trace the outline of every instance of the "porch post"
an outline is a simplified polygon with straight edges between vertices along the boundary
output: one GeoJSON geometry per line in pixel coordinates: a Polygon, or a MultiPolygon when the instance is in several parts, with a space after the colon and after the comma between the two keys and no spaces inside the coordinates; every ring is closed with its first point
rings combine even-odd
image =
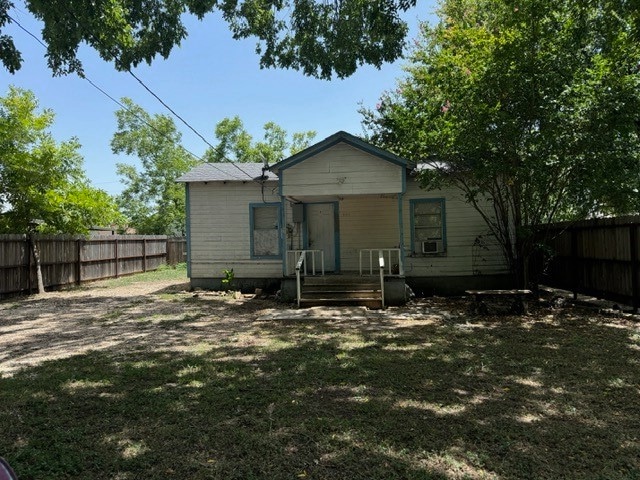
{"type": "Polygon", "coordinates": [[[405,254],[404,233],[403,210],[403,206],[404,192],[398,194],[398,211],[399,233],[400,263],[401,267],[399,273],[400,275],[404,275],[405,261],[405,254]]]}
{"type": "Polygon", "coordinates": [[[280,239],[280,243],[282,263],[282,276],[283,278],[287,276],[287,259],[288,261],[287,250],[288,246],[287,239],[286,208],[286,201],[284,196],[281,196],[281,218],[280,239]]]}

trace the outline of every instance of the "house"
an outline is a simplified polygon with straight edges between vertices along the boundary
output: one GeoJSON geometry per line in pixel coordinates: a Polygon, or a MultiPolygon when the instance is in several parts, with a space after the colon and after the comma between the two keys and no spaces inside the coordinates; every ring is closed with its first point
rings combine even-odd
{"type": "MultiPolygon", "coordinates": [[[[292,299],[304,297],[304,289],[330,301],[331,293],[314,291],[325,285],[329,291],[357,289],[353,283],[360,279],[385,299],[385,304],[402,303],[406,298],[405,283],[418,293],[456,294],[468,288],[497,288],[509,284],[508,269],[497,244],[487,232],[486,225],[478,212],[465,201],[461,191],[450,189],[431,191],[421,189],[415,177],[416,164],[367,143],[345,132],[339,132],[266,169],[260,164],[203,164],[177,179],[186,184],[187,206],[188,274],[192,287],[220,289],[224,270],[233,269],[235,287],[253,291],[255,287],[282,289],[283,295],[292,299]],[[351,286],[340,289],[340,283],[351,286]]],[[[342,292],[342,298],[363,296],[342,292]]]]}

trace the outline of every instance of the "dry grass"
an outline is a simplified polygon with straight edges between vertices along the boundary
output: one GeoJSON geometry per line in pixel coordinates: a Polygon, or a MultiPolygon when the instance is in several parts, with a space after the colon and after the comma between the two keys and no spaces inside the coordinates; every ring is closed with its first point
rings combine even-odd
{"type": "Polygon", "coordinates": [[[433,299],[403,310],[390,310],[391,316],[368,315],[344,318],[288,320],[274,315],[274,302],[207,295],[196,297],[165,282],[138,288],[130,283],[120,292],[114,286],[0,303],[0,454],[8,459],[22,479],[80,478],[105,479],[219,478],[224,479],[464,479],[517,479],[528,478],[640,479],[640,330],[634,321],[600,317],[589,311],[570,308],[559,310],[537,309],[527,317],[466,318],[463,303],[433,299]]]}

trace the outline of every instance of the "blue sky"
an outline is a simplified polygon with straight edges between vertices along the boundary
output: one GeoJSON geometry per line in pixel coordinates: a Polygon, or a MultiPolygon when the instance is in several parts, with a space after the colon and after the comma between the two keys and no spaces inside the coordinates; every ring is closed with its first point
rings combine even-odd
{"type": "MultiPolygon", "coordinates": [[[[373,108],[383,91],[394,88],[396,80],[401,76],[403,61],[385,65],[380,70],[367,66],[361,68],[349,79],[326,81],[308,78],[296,71],[260,69],[254,40],[235,41],[223,21],[211,14],[201,22],[194,19],[188,19],[188,38],[165,60],[159,58],[151,66],[141,65],[134,71],[153,91],[211,142],[215,143],[213,132],[216,123],[225,117],[240,116],[249,132],[256,138],[262,137],[262,125],[272,120],[290,132],[315,130],[319,141],[340,129],[357,135],[362,133],[361,118],[357,111],[360,104],[373,108]]],[[[111,153],[110,140],[116,128],[115,112],[119,107],[86,82],[74,75],[54,78],[47,67],[43,47],[17,27],[10,27],[5,31],[12,35],[24,58],[23,68],[13,76],[0,67],[0,89],[3,96],[10,84],[34,91],[40,102],[40,106],[52,109],[57,116],[52,132],[57,140],[66,140],[75,135],[81,143],[85,169],[94,186],[116,195],[123,188],[116,173],[116,162],[138,163],[134,157],[117,156],[111,153]]],[[[151,113],[170,113],[127,73],[117,72],[112,65],[104,62],[89,47],[79,51],[87,77],[115,98],[129,97],[151,113]]],[[[419,21],[434,21],[435,0],[418,0],[418,5],[404,15],[410,26],[408,41],[417,36],[419,21]]],[[[208,146],[176,118],[175,123],[183,133],[183,145],[198,155],[202,155],[208,146]]],[[[20,1],[16,1],[16,8],[10,14],[27,29],[39,37],[41,27],[26,10],[20,1]]]]}

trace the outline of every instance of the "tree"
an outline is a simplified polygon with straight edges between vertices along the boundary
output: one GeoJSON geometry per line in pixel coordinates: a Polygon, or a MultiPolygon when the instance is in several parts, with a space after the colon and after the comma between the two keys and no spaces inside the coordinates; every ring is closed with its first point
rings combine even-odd
{"type": "Polygon", "coordinates": [[[238,162],[266,162],[271,165],[308,147],[310,142],[316,137],[316,131],[297,132],[292,135],[290,143],[287,139],[287,132],[274,122],[268,122],[263,126],[264,132],[263,141],[254,141],[252,136],[247,132],[240,117],[236,116],[232,118],[226,118],[217,123],[215,130],[215,135],[218,142],[213,149],[209,149],[205,156],[212,162],[223,162],[231,160],[238,162]]]}
{"type": "Polygon", "coordinates": [[[119,220],[120,216],[113,199],[103,191],[91,187],[82,168],[83,159],[78,152],[80,145],[76,139],[57,143],[48,130],[54,122],[54,115],[49,109],[38,113],[38,102],[32,92],[11,87],[7,95],[0,98],[0,233],[27,233],[32,253],[35,260],[39,294],[44,292],[38,247],[32,235],[35,231],[55,233],[86,233],[92,225],[107,225],[119,220]]]}
{"type": "Polygon", "coordinates": [[[640,45],[637,41],[638,16],[628,2],[613,0],[587,2],[524,0],[515,4],[498,0],[446,0],[441,6],[439,23],[433,27],[425,26],[410,58],[406,79],[400,81],[396,91],[384,94],[375,110],[362,110],[372,142],[408,157],[426,161],[432,168],[423,170],[420,178],[427,189],[452,184],[462,189],[468,200],[481,214],[502,247],[506,259],[521,283],[526,282],[526,263],[534,248],[534,232],[538,226],[558,220],[576,219],[600,213],[630,213],[640,211],[640,45]]]}
{"type": "MultiPolygon", "coordinates": [[[[26,9],[45,24],[41,34],[48,47],[48,63],[54,74],[82,73],[82,66],[76,52],[83,42],[95,49],[104,60],[114,62],[116,69],[125,71],[143,62],[151,63],[157,55],[167,58],[171,51],[188,35],[183,20],[186,12],[202,20],[208,13],[219,11],[235,39],[256,37],[261,67],[277,67],[298,69],[311,76],[328,79],[335,75],[341,78],[351,75],[359,65],[367,63],[378,66],[401,57],[407,25],[398,15],[416,4],[416,0],[344,0],[327,2],[323,0],[37,0],[25,0],[26,9]]],[[[11,73],[19,68],[23,60],[11,36],[0,34],[0,60],[11,73]]],[[[9,11],[15,6],[11,0],[0,0],[0,29],[14,20],[9,11]]]]}
{"type": "Polygon", "coordinates": [[[27,233],[33,220],[43,220],[38,231],[54,233],[86,233],[91,226],[108,225],[119,220],[120,216],[114,201],[106,192],[92,187],[83,170],[83,160],[78,151],[80,145],[76,138],[63,142],[56,142],[49,131],[54,121],[54,114],[49,110],[38,111],[38,102],[33,93],[10,86],[7,96],[0,98],[0,233],[27,233]]]}
{"type": "Polygon", "coordinates": [[[185,235],[186,228],[184,187],[174,181],[201,161],[189,153],[180,145],[181,135],[171,117],[157,114],[152,116],[131,100],[125,98],[121,100],[125,108],[116,111],[117,130],[112,139],[111,146],[114,153],[136,156],[141,162],[141,171],[130,164],[117,163],[117,171],[126,187],[118,198],[118,203],[132,226],[141,234],[185,235]]]}

